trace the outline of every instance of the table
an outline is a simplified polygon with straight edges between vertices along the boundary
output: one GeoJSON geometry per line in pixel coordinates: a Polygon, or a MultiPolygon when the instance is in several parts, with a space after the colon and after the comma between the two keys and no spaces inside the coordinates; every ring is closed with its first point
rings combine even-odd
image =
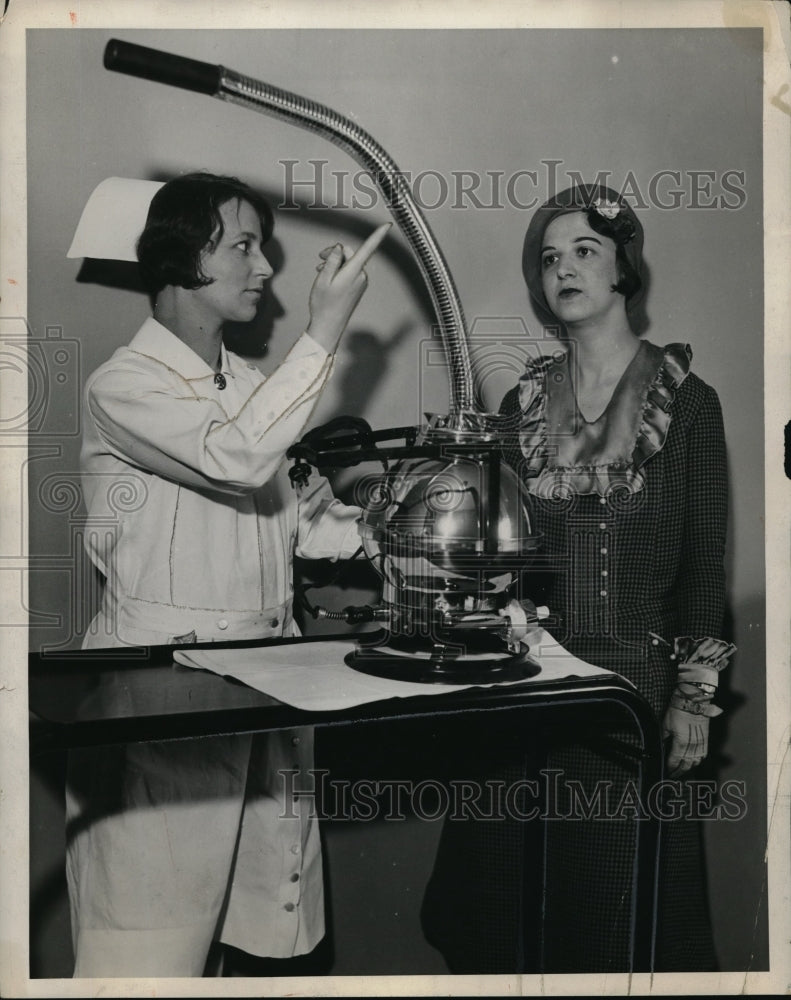
{"type": "MultiPolygon", "coordinates": [[[[269,731],[308,725],[332,732],[359,726],[362,736],[407,731],[423,741],[429,759],[444,755],[443,767],[453,766],[452,739],[472,726],[496,726],[498,732],[562,733],[594,726],[600,730],[602,721],[623,725],[625,718],[638,740],[632,750],[639,762],[641,797],[662,777],[662,735],[647,703],[625,679],[603,670],[590,677],[545,681],[540,675],[522,683],[374,702],[331,712],[297,710],[245,685],[214,674],[173,664],[174,646],[34,654],[29,656],[29,704],[31,712],[31,754],[82,747],[269,731]],[[443,741],[436,741],[437,726],[442,727],[443,741]]],[[[637,823],[637,874],[632,910],[634,972],[653,968],[654,928],[659,823],[654,818],[637,823]]],[[[315,659],[321,647],[310,647],[336,635],[206,645],[202,648],[246,648],[298,642],[315,659]]]]}

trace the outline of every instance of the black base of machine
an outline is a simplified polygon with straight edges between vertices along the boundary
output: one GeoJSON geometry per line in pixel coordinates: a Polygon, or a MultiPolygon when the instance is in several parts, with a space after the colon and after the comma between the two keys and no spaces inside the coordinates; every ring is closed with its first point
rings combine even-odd
{"type": "Polygon", "coordinates": [[[359,672],[384,678],[414,682],[440,684],[484,684],[522,680],[538,675],[542,667],[526,651],[515,654],[491,652],[470,654],[462,652],[455,654],[445,646],[439,649],[396,640],[375,646],[360,646],[345,657],[346,664],[359,672]]]}

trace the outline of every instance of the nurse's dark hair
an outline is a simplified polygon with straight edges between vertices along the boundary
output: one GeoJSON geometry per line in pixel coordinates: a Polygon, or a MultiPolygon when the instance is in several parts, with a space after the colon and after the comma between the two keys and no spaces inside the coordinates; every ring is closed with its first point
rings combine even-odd
{"type": "Polygon", "coordinates": [[[271,236],[274,222],[271,208],[266,200],[237,178],[196,171],[171,180],[158,190],[151,202],[145,226],[137,244],[137,253],[141,276],[149,293],[155,296],[167,285],[192,289],[207,285],[211,281],[201,271],[200,260],[202,252],[220,239],[224,231],[219,209],[229,201],[246,201],[253,207],[260,221],[264,244],[271,236]]]}
{"type": "Polygon", "coordinates": [[[616,246],[616,263],[618,270],[618,282],[612,286],[612,290],[621,294],[628,300],[642,288],[642,279],[626,254],[625,246],[635,238],[636,231],[631,219],[622,212],[612,219],[603,216],[594,207],[585,212],[590,227],[597,233],[613,240],[616,246]]]}

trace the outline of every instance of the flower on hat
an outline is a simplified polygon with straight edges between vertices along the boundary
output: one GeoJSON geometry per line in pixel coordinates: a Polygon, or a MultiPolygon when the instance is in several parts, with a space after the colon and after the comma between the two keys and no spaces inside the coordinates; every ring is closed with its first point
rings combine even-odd
{"type": "Polygon", "coordinates": [[[618,202],[600,198],[595,201],[592,206],[597,212],[605,218],[612,220],[618,215],[622,207],[618,202]]]}

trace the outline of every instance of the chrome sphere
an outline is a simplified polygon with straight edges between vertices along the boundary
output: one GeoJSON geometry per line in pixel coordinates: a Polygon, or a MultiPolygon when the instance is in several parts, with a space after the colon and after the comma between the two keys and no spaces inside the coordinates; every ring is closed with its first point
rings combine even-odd
{"type": "Polygon", "coordinates": [[[471,453],[446,454],[440,457],[406,459],[372,485],[359,525],[365,553],[386,581],[384,596],[387,603],[416,603],[409,591],[434,595],[433,607],[443,610],[461,605],[468,612],[490,604],[495,595],[505,593],[514,582],[519,570],[537,549],[528,496],[515,472],[499,458],[499,449],[490,446],[471,453]]]}

